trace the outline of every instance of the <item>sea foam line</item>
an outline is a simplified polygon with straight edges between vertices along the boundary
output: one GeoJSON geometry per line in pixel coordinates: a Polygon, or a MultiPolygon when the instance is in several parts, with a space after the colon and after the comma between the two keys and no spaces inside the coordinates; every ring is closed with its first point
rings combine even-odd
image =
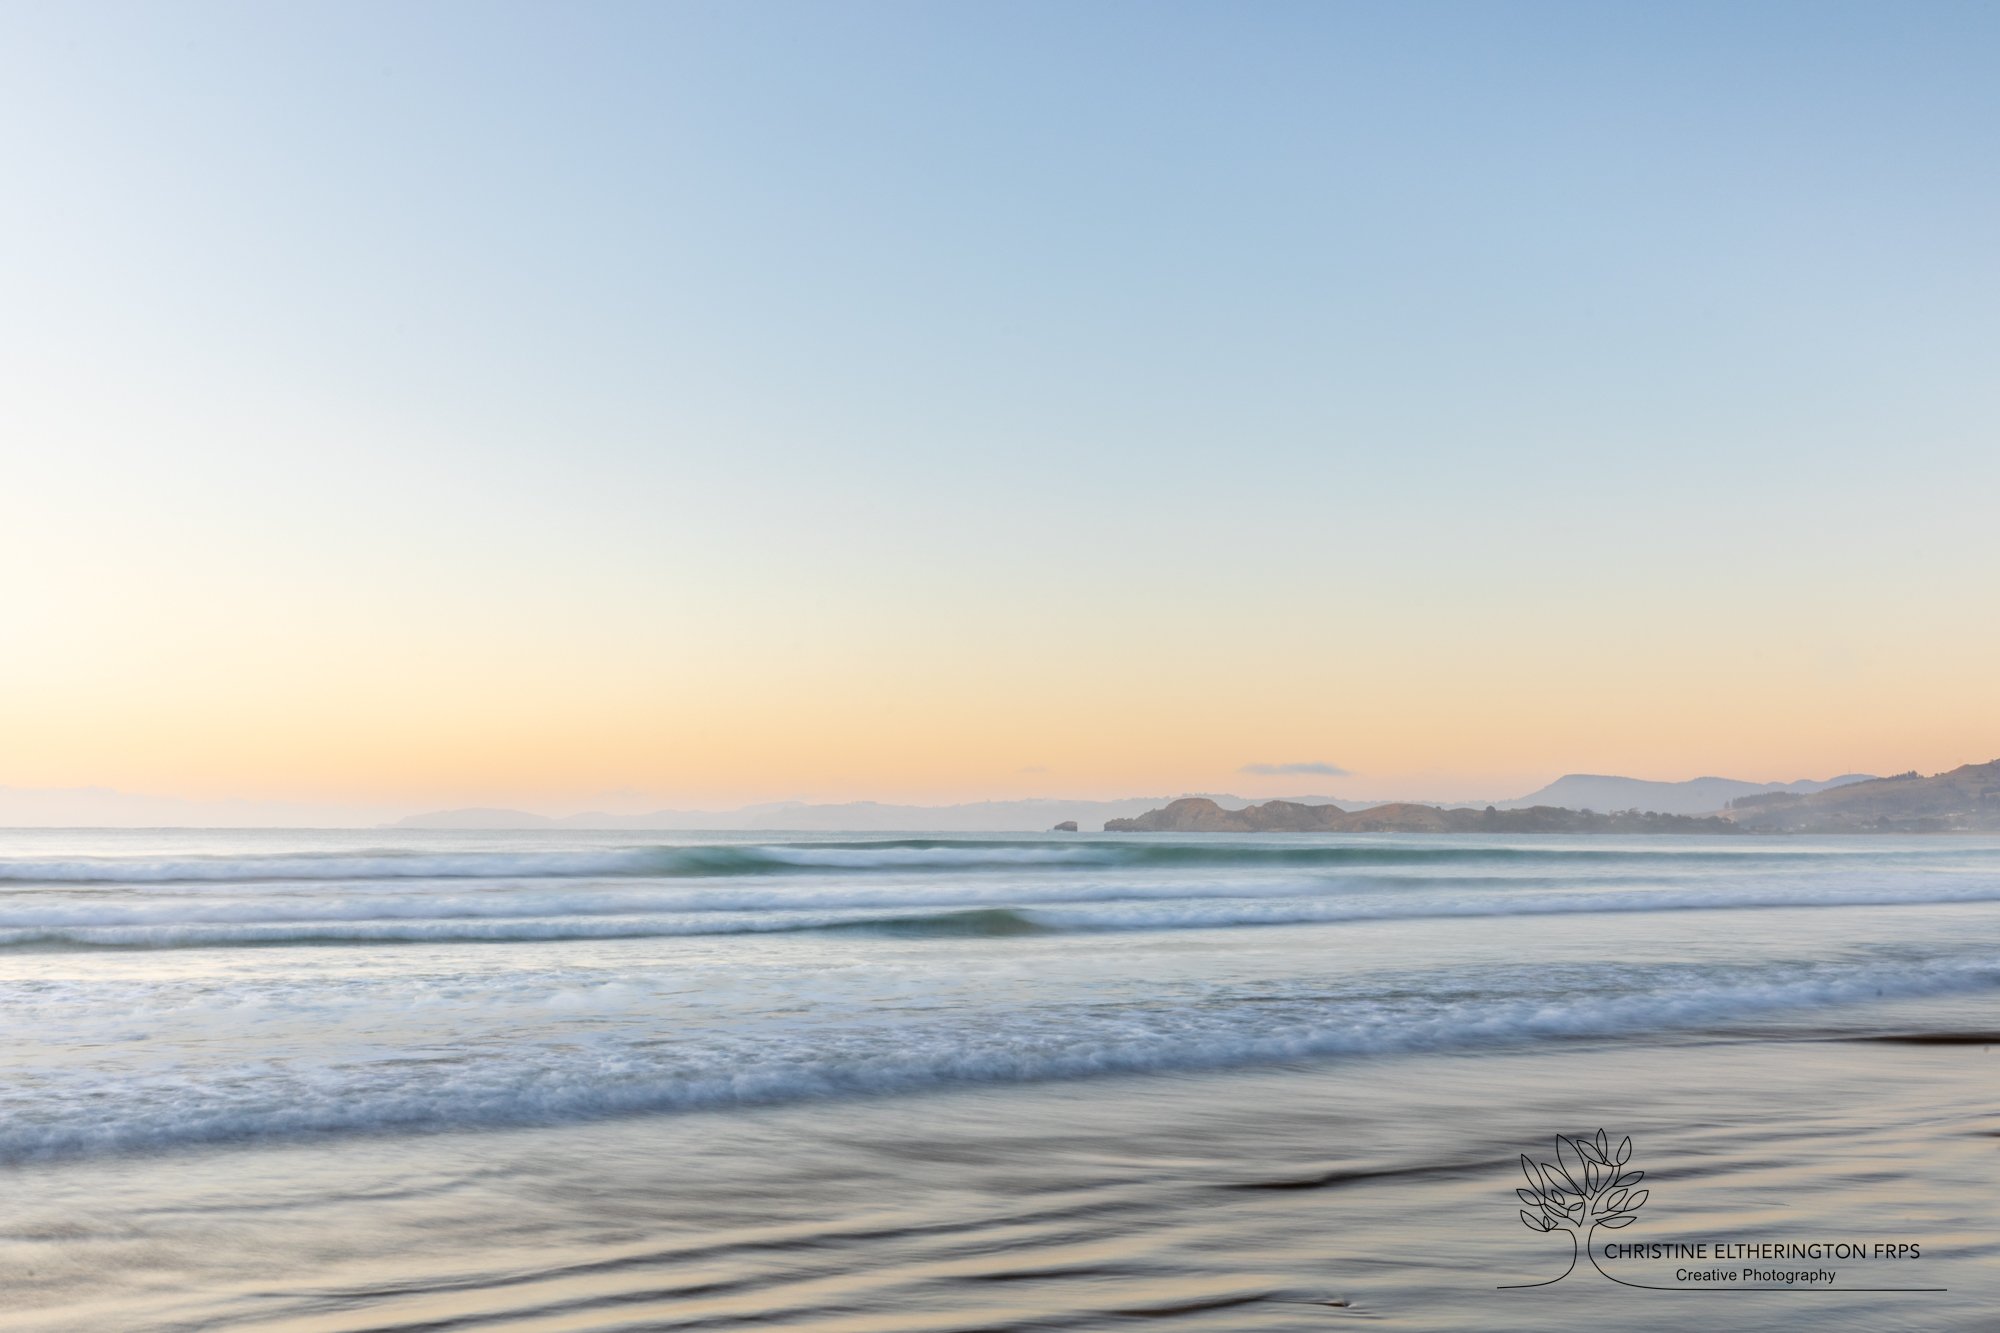
{"type": "MultiPolygon", "coordinates": [[[[0,859],[0,881],[48,883],[146,883],[398,879],[518,879],[599,876],[673,877],[790,874],[836,871],[966,870],[1074,866],[1173,866],[1316,867],[1541,862],[1556,866],[1631,863],[1754,865],[1826,860],[1835,862],[1874,851],[1834,852],[1822,847],[1779,847],[1764,843],[1734,847],[1528,846],[1466,843],[1445,836],[1426,842],[1363,840],[1324,846],[1294,842],[1185,842],[1159,834],[1148,838],[1053,843],[921,839],[888,841],[637,847],[617,850],[449,853],[383,850],[350,854],[305,853],[164,858],[92,857],[0,859]]],[[[1954,855],[2000,860],[2000,848],[1950,847],[1954,855]]]]}
{"type": "Polygon", "coordinates": [[[292,905],[211,907],[6,904],[0,911],[0,947],[190,948],[297,944],[500,943],[872,929],[912,936],[1182,930],[1406,920],[1705,911],[1941,906],[2000,902],[2000,882],[1981,879],[1887,886],[1632,890],[1556,893],[1498,892],[1450,896],[1428,891],[1358,897],[1283,897],[1270,899],[1122,893],[1051,900],[996,894],[783,905],[784,899],[748,898],[731,906],[644,911],[625,899],[591,900],[597,912],[569,902],[559,914],[542,911],[557,904],[461,901],[447,906],[407,900],[388,912],[377,900],[347,900],[298,911],[292,905]]]}
{"type": "Polygon", "coordinates": [[[1262,1017],[1220,1031],[1128,1033],[1100,1030],[1065,1034],[1049,1014],[1028,1027],[980,1023],[959,1029],[944,1048],[908,1054],[912,1044],[803,1038],[750,1065],[632,1072],[595,1080],[572,1069],[501,1069],[473,1059],[454,1069],[432,1064],[386,1088],[377,1077],[348,1088],[268,1086],[264,1080],[231,1083],[243,1093],[183,1088],[177,1094],[113,1099],[45,1120],[17,1114],[0,1128],[0,1163],[234,1141],[553,1124],[639,1113],[704,1110],[830,1098],[917,1092],[973,1084],[1010,1084],[1122,1074],[1204,1071],[1294,1061],[1522,1047],[1545,1042],[1629,1037],[1741,1025],[1745,1017],[1992,990],[2000,985],[2000,959],[1920,969],[1860,969],[1845,975],[1674,987],[1565,1000],[1525,997],[1463,1003],[1417,1017],[1378,1012],[1357,1018],[1335,1009],[1324,1019],[1273,1031],[1262,1017]]]}

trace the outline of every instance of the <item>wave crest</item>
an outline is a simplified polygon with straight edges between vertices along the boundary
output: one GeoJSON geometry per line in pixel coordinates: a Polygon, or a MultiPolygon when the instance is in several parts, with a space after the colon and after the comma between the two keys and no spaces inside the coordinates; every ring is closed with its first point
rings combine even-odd
{"type": "Polygon", "coordinates": [[[854,871],[967,871],[1045,867],[1389,867],[1530,862],[1561,866],[1798,864],[1810,858],[1839,856],[1819,848],[1744,848],[1517,846],[1459,842],[1440,834],[1420,844],[1403,841],[1355,841],[1329,845],[1282,841],[1176,842],[1173,835],[1143,835],[1134,838],[1051,843],[1022,840],[918,839],[647,846],[605,850],[445,852],[378,849],[349,853],[296,852],[233,856],[0,858],[0,882],[134,884],[421,879],[522,879],[605,877],[682,878],[854,871]]]}

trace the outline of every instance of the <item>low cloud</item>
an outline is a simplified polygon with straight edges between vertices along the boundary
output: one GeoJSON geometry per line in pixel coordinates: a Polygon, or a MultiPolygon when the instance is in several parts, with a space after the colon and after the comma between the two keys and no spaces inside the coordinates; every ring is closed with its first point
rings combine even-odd
{"type": "Polygon", "coordinates": [[[1265,776],[1296,775],[1311,775],[1335,777],[1353,776],[1350,771],[1330,763],[1318,761],[1289,763],[1253,763],[1244,765],[1239,771],[1245,774],[1265,776]]]}

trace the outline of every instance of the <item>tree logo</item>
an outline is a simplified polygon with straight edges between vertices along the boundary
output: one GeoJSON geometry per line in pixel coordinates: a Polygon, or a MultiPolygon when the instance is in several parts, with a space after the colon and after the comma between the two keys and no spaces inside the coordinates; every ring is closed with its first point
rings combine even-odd
{"type": "Polygon", "coordinates": [[[1575,1270],[1579,1253],[1589,1253],[1591,1240],[1598,1226],[1619,1230],[1634,1221],[1650,1192],[1635,1188],[1644,1177],[1644,1171],[1626,1169],[1634,1146],[1628,1135],[1613,1149],[1603,1128],[1593,1138],[1556,1136],[1556,1161],[1537,1163],[1524,1153],[1520,1159],[1528,1186],[1515,1192],[1523,1205],[1518,1214],[1528,1228],[1539,1233],[1566,1233],[1573,1245],[1568,1265],[1560,1274],[1543,1281],[1506,1285],[1510,1288],[1546,1286],[1561,1280],[1575,1270]]]}

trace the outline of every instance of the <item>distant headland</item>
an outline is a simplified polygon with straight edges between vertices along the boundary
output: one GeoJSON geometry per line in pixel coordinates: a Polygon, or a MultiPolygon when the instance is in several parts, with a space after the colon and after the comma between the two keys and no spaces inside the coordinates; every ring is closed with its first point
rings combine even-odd
{"type": "MultiPolygon", "coordinates": [[[[1073,822],[1081,829],[1149,816],[1177,798],[1165,795],[1113,799],[1037,798],[930,806],[862,801],[822,804],[793,801],[747,806],[732,810],[658,810],[642,813],[583,812],[559,817],[513,809],[475,808],[437,811],[406,817],[394,825],[400,828],[468,831],[514,829],[886,832],[1039,832],[1073,822]]],[[[1642,811],[1660,815],[1718,816],[1734,799],[1755,795],[1809,795],[1841,785],[1871,780],[1872,774],[1849,774],[1828,779],[1762,783],[1709,775],[1675,782],[1606,775],[1571,773],[1524,797],[1430,802],[1441,810],[1524,812],[1539,806],[1569,812],[1642,811]]],[[[1310,807],[1333,806],[1348,814],[1394,806],[1405,812],[1423,808],[1403,802],[1322,794],[1281,796],[1279,803],[1310,807]]],[[[1181,796],[1207,799],[1228,813],[1257,803],[1252,799],[1221,793],[1182,792],[1181,796]]],[[[1548,830],[1551,815],[1523,815],[1505,826],[1548,830]]],[[[1602,831],[1628,831],[1627,822],[1602,831]]]]}
{"type": "Polygon", "coordinates": [[[1398,802],[1350,812],[1336,806],[1274,801],[1230,811],[1205,798],[1184,798],[1138,817],[1109,820],[1103,825],[1106,832],[1375,832],[1410,833],[1465,832],[1524,833],[1674,833],[1733,834],[1744,830],[1722,816],[1690,816],[1631,810],[1609,813],[1540,806],[1511,810],[1452,808],[1398,802]]]}
{"type": "Polygon", "coordinates": [[[564,816],[496,808],[441,810],[394,819],[387,811],[309,807],[272,801],[199,801],[143,796],[98,788],[38,789],[0,787],[0,827],[368,827],[447,831],[543,830],[915,833],[1040,833],[1065,824],[1116,832],[1183,831],[1234,832],[1279,831],[1646,833],[1841,833],[2000,832],[2000,760],[1923,777],[1914,772],[1887,778],[1852,773],[1826,778],[1761,783],[1713,775],[1670,782],[1584,772],[1568,774],[1522,797],[1420,804],[1314,793],[1262,801],[1219,793],[1105,799],[1044,797],[931,806],[860,801],[820,804],[792,800],[723,810],[661,809],[642,813],[589,811],[564,816]]]}
{"type": "Polygon", "coordinates": [[[1274,801],[1231,811],[1206,798],[1184,798],[1137,816],[1105,821],[1105,832],[1299,832],[1680,833],[1684,834],[2000,832],[2000,759],[1926,777],[1912,772],[1893,777],[1838,781],[1838,785],[1794,784],[1793,788],[1735,797],[1718,814],[1691,815],[1632,809],[1608,812],[1543,805],[1506,809],[1490,806],[1480,809],[1397,803],[1345,811],[1337,805],[1274,801]]]}

